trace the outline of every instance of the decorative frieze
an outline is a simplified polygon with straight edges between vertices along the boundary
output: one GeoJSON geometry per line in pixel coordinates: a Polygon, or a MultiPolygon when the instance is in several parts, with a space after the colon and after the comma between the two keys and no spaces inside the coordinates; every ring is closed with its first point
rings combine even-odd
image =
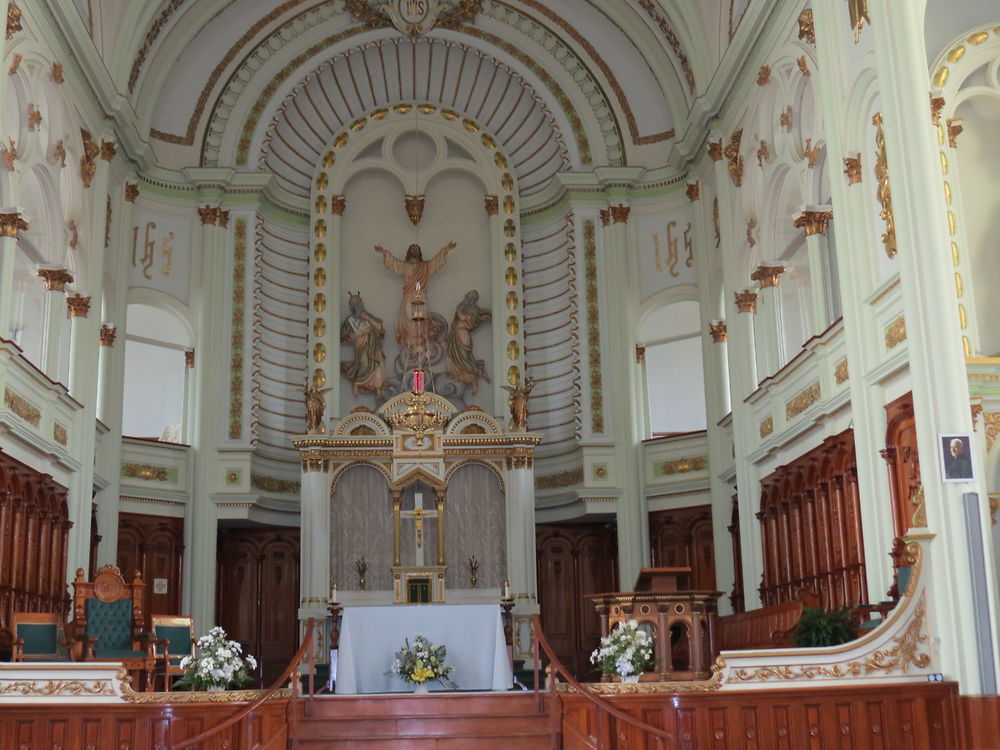
{"type": "Polygon", "coordinates": [[[24,398],[9,388],[5,387],[4,392],[4,403],[7,408],[21,419],[33,426],[38,427],[41,419],[41,411],[24,398]]]}
{"type": "Polygon", "coordinates": [[[91,297],[77,293],[67,297],[66,301],[68,310],[69,317],[74,318],[86,318],[89,312],[91,301],[91,297]]]}
{"type": "Polygon", "coordinates": [[[794,227],[803,229],[805,235],[810,236],[818,234],[825,234],[829,222],[833,217],[832,211],[826,210],[804,210],[793,222],[794,227]]]}
{"type": "Polygon", "coordinates": [[[791,421],[819,401],[821,393],[820,383],[817,381],[797,394],[793,399],[786,403],[786,420],[791,421]]]}
{"type": "Polygon", "coordinates": [[[251,488],[258,489],[267,492],[286,494],[299,494],[302,484],[298,481],[279,479],[258,474],[251,473],[251,488]]]}
{"type": "Polygon", "coordinates": [[[556,489],[572,486],[583,482],[583,471],[581,467],[580,469],[571,470],[552,475],[544,476],[539,476],[535,478],[535,490],[556,489]]]}
{"type": "Polygon", "coordinates": [[[9,213],[0,213],[0,237],[17,237],[19,232],[29,230],[29,224],[22,216],[19,212],[11,212],[9,213]]]}
{"type": "Polygon", "coordinates": [[[149,464],[123,463],[121,469],[121,476],[127,478],[140,479],[146,481],[151,481],[166,482],[170,481],[169,474],[170,471],[167,467],[157,466],[149,464]]]}
{"type": "Polygon", "coordinates": [[[739,292],[734,292],[735,300],[738,312],[743,313],[755,313],[758,294],[755,292],[748,289],[739,292]]]}
{"type": "Polygon", "coordinates": [[[728,341],[728,335],[726,322],[723,320],[714,320],[709,322],[709,331],[714,343],[724,343],[728,341]]]}
{"type": "Polygon", "coordinates": [[[707,468],[707,458],[703,456],[698,457],[687,457],[665,461],[658,464],[656,468],[656,473],[667,476],[671,475],[703,471],[707,468]]]}
{"type": "Polygon", "coordinates": [[[48,269],[44,268],[37,271],[38,277],[42,278],[47,292],[55,291],[64,292],[66,284],[74,282],[74,277],[65,269],[48,269]]]}
{"type": "Polygon", "coordinates": [[[764,265],[758,266],[756,270],[750,276],[751,280],[757,281],[761,288],[779,287],[780,276],[785,270],[785,265],[778,265],[764,265]]]}

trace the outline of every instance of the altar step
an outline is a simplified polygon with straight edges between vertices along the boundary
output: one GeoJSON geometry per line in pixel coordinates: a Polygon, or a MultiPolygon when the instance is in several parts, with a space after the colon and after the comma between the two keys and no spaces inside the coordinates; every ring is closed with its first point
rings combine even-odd
{"type": "Polygon", "coordinates": [[[549,715],[537,713],[534,695],[527,693],[484,693],[477,694],[329,696],[307,701],[294,738],[294,746],[300,750],[450,750],[508,750],[513,746],[520,750],[555,750],[559,739],[553,737],[549,715]]]}

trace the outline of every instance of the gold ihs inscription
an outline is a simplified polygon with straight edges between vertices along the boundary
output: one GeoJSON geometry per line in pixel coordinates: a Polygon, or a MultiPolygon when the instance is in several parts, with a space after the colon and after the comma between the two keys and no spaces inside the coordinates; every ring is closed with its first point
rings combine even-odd
{"type": "Polygon", "coordinates": [[[162,276],[169,276],[173,267],[173,248],[171,244],[175,237],[175,233],[171,231],[163,238],[161,248],[162,256],[164,260],[164,264],[160,272],[162,276]]]}
{"type": "Polygon", "coordinates": [[[150,240],[150,231],[156,228],[156,223],[151,221],[146,223],[144,238],[143,253],[141,258],[137,258],[137,247],[139,227],[134,225],[133,230],[132,267],[135,268],[141,260],[142,266],[142,274],[145,279],[149,280],[153,279],[149,271],[154,262],[155,254],[155,240],[150,240]]]}
{"type": "Polygon", "coordinates": [[[688,222],[681,237],[675,236],[674,232],[678,222],[672,219],[667,225],[666,244],[666,254],[665,259],[661,253],[659,232],[653,233],[655,267],[657,271],[667,271],[671,277],[677,278],[680,274],[677,268],[681,261],[679,249],[681,239],[683,239],[685,255],[684,265],[689,268],[693,266],[693,243],[690,236],[692,224],[688,222]]]}

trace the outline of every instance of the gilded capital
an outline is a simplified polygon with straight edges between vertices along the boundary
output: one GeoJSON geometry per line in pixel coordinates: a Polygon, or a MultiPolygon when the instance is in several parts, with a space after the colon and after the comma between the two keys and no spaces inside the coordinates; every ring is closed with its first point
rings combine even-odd
{"type": "Polygon", "coordinates": [[[11,0],[8,6],[8,12],[6,28],[6,40],[12,39],[15,34],[23,30],[21,18],[22,14],[20,8],[11,0]]]}
{"type": "Polygon", "coordinates": [[[125,183],[124,197],[127,202],[135,202],[135,201],[139,195],[139,187],[137,183],[125,183]]]}
{"type": "Polygon", "coordinates": [[[810,44],[815,45],[815,34],[813,12],[811,8],[807,8],[801,12],[798,18],[798,39],[803,40],[810,44]]]}
{"type": "Polygon", "coordinates": [[[187,349],[184,353],[185,361],[185,365],[187,369],[193,369],[195,366],[195,349],[187,349]]]}
{"type": "Polygon", "coordinates": [[[728,341],[728,334],[726,322],[722,320],[717,320],[709,322],[709,331],[712,337],[714,343],[724,343],[728,341]]]}
{"type": "Polygon", "coordinates": [[[720,161],[723,156],[723,149],[721,140],[717,141],[709,142],[708,147],[708,156],[714,161],[720,161]]]}
{"type": "Polygon", "coordinates": [[[91,297],[77,293],[66,298],[69,317],[73,318],[77,317],[86,318],[89,312],[91,301],[91,297]]]}
{"type": "Polygon", "coordinates": [[[28,223],[19,212],[13,212],[9,213],[0,213],[0,236],[7,237],[17,237],[19,231],[26,231],[29,227],[28,223]]]}
{"type": "Polygon", "coordinates": [[[486,195],[484,198],[484,206],[486,213],[490,216],[494,216],[498,214],[499,208],[499,200],[497,195],[486,195]]]}
{"type": "Polygon", "coordinates": [[[346,208],[346,197],[342,194],[330,196],[330,210],[332,215],[343,215],[346,208]]]}
{"type": "Polygon", "coordinates": [[[782,265],[769,266],[761,265],[751,274],[751,280],[757,281],[761,288],[778,287],[780,280],[780,275],[785,271],[785,267],[782,265]]]}
{"type": "Polygon", "coordinates": [[[115,326],[108,324],[102,324],[99,333],[101,346],[105,346],[109,347],[113,346],[116,336],[117,330],[115,326]]]}
{"type": "Polygon", "coordinates": [[[202,225],[217,225],[219,218],[219,208],[211,206],[205,206],[197,208],[202,225]]]}
{"type": "Polygon", "coordinates": [[[636,345],[635,348],[636,364],[640,365],[645,364],[646,347],[641,345],[636,345]]]}
{"type": "Polygon", "coordinates": [[[307,473],[320,472],[327,472],[329,467],[329,461],[325,459],[313,457],[304,457],[301,461],[301,465],[302,471],[307,473]]]}
{"type": "Polygon", "coordinates": [[[700,197],[700,183],[697,181],[687,183],[686,194],[690,202],[698,201],[700,197]]]}
{"type": "Polygon", "coordinates": [[[54,83],[61,84],[65,81],[63,68],[62,64],[53,61],[51,71],[51,76],[54,83]]]}
{"type": "Polygon", "coordinates": [[[610,211],[607,209],[600,209],[600,218],[602,225],[606,227],[610,225],[611,221],[610,215],[610,211]]]}
{"type": "Polygon", "coordinates": [[[103,141],[101,144],[101,158],[106,161],[111,161],[117,153],[117,145],[112,141],[103,141]]]}
{"type": "Polygon", "coordinates": [[[229,223],[230,215],[230,211],[226,210],[218,209],[218,225],[222,228],[227,228],[229,223]]]}
{"type": "Polygon", "coordinates": [[[65,284],[74,282],[74,277],[65,269],[39,269],[37,275],[42,278],[45,284],[46,291],[65,291],[65,284]]]}
{"type": "Polygon", "coordinates": [[[755,313],[758,294],[755,292],[748,289],[739,292],[735,292],[735,300],[738,312],[743,313],[755,313]]]}
{"type": "Polygon", "coordinates": [[[843,160],[845,167],[843,171],[847,177],[849,185],[860,183],[862,179],[861,152],[857,152],[856,156],[845,156],[843,160]]]}
{"type": "Polygon", "coordinates": [[[758,86],[762,86],[766,84],[769,80],[771,75],[771,70],[770,66],[766,65],[762,65],[759,70],[756,82],[758,86]]]}
{"type": "Polygon", "coordinates": [[[793,226],[797,228],[802,228],[806,236],[810,236],[818,234],[825,234],[829,222],[833,217],[832,211],[828,211],[806,210],[798,217],[793,221],[793,226]]]}
{"type": "Polygon", "coordinates": [[[616,206],[610,206],[610,212],[612,223],[627,223],[631,210],[629,206],[620,203],[616,206]]]}

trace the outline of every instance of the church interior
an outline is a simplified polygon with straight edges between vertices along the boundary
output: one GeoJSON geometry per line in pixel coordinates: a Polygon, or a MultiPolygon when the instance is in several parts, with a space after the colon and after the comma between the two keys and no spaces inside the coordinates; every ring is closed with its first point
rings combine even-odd
{"type": "Polygon", "coordinates": [[[1000,7],[987,0],[0,0],[7,27],[0,48],[0,734],[25,747],[430,747],[616,748],[1000,748],[1000,339],[996,234],[1000,229],[1000,7]],[[197,640],[218,626],[254,659],[241,691],[171,690],[197,640]],[[390,671],[393,652],[422,626],[449,646],[457,689],[411,697],[390,671]],[[594,650],[633,619],[653,645],[637,682],[595,663],[594,650]]]}

